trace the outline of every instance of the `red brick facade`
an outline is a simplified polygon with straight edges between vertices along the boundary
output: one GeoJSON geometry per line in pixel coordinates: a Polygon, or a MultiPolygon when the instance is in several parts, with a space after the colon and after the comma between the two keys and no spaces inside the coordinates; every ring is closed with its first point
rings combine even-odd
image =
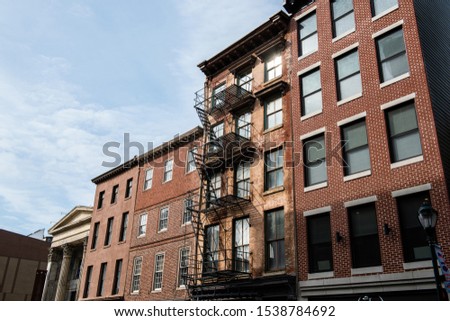
{"type": "MultiPolygon", "coordinates": [[[[450,216],[448,195],[436,133],[413,5],[413,0],[399,0],[399,6],[380,18],[373,19],[369,1],[354,1],[355,30],[337,41],[333,41],[330,2],[319,0],[306,6],[292,16],[290,31],[292,46],[292,85],[291,89],[295,150],[303,161],[301,136],[325,127],[328,185],[317,190],[305,191],[304,180],[304,169],[301,162],[295,168],[295,197],[297,221],[298,262],[301,298],[326,297],[326,292],[319,290],[327,288],[329,295],[352,294],[356,296],[366,293],[385,291],[399,291],[399,288],[383,288],[369,283],[381,282],[378,272],[364,279],[365,274],[357,276],[367,285],[353,285],[351,292],[342,288],[350,283],[352,264],[348,215],[344,203],[376,195],[375,204],[382,265],[382,274],[409,273],[414,270],[405,268],[396,199],[391,192],[419,186],[429,190],[432,205],[440,213],[437,228],[437,238],[446,253],[450,253],[450,231],[448,227],[450,216]],[[391,167],[385,113],[380,106],[411,94],[415,94],[414,101],[423,154],[423,160],[397,167],[391,167]],[[364,112],[365,118],[371,166],[370,173],[366,176],[346,181],[339,157],[331,157],[334,147],[339,146],[337,156],[342,156],[340,148],[341,136],[338,122],[364,112]],[[317,278],[309,274],[306,218],[303,212],[330,206],[333,263],[333,273],[317,278]],[[380,86],[379,73],[374,35],[381,30],[397,23],[402,26],[410,75],[387,86],[380,86]],[[362,96],[343,104],[338,104],[337,99],[335,64],[333,57],[340,51],[352,45],[357,46],[362,83],[362,96]],[[300,83],[298,73],[315,64],[320,64],[323,106],[321,113],[301,121],[300,83]],[[318,50],[306,57],[298,59],[298,18],[314,9],[317,16],[318,50]],[[342,242],[337,242],[334,236],[337,231],[343,236],[342,242]],[[383,228],[386,223],[392,232],[385,236],[383,228]],[[331,277],[335,280],[324,279],[331,277]]],[[[424,289],[433,289],[433,281],[430,269],[424,289]]],[[[414,286],[405,286],[404,291],[415,290],[414,286]]],[[[406,285],[409,281],[403,280],[398,282],[406,285]]]]}

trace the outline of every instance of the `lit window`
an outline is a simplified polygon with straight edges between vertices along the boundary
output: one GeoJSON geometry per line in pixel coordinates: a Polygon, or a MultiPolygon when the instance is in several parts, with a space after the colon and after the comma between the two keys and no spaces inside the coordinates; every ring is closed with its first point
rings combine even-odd
{"type": "Polygon", "coordinates": [[[266,82],[281,76],[282,74],[282,59],[280,54],[278,54],[273,56],[266,61],[265,68],[266,68],[265,79],[266,82]]]}

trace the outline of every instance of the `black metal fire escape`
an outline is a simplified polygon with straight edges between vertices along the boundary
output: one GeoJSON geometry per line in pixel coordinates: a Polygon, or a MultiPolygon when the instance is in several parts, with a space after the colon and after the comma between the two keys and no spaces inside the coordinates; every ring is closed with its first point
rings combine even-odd
{"type": "MultiPolygon", "coordinates": [[[[233,292],[227,289],[227,285],[231,280],[246,279],[251,278],[251,267],[247,270],[242,271],[235,262],[232,249],[227,249],[227,239],[221,232],[226,231],[223,218],[227,217],[231,211],[244,214],[244,207],[250,203],[250,190],[238,191],[234,183],[231,189],[226,186],[225,193],[222,193],[223,188],[221,179],[219,190],[213,179],[226,168],[230,168],[240,161],[252,161],[257,151],[256,147],[250,140],[233,132],[217,137],[212,129],[210,118],[218,118],[231,119],[226,115],[241,107],[251,104],[255,98],[250,92],[239,86],[233,84],[222,91],[205,97],[205,92],[197,92],[194,106],[204,129],[204,137],[203,144],[193,154],[200,179],[200,186],[198,194],[193,199],[191,210],[192,216],[192,226],[194,231],[196,243],[195,249],[190,261],[188,283],[188,292],[191,300],[207,300],[233,297],[233,292]],[[218,239],[206,234],[206,224],[218,224],[220,229],[218,239]],[[211,251],[211,239],[217,242],[217,251],[211,251]]],[[[250,257],[247,252],[245,257],[250,257]]]]}

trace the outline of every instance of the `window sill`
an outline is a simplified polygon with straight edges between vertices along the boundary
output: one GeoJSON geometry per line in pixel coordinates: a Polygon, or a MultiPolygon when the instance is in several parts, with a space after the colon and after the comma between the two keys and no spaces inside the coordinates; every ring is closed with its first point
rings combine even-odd
{"type": "Polygon", "coordinates": [[[318,49],[317,49],[313,51],[298,57],[298,61],[302,60],[310,56],[318,51],[318,49]]]}
{"type": "Polygon", "coordinates": [[[162,289],[155,289],[157,290],[153,290],[149,293],[155,294],[153,293],[161,293],[162,291],[162,289]]]}
{"type": "Polygon", "coordinates": [[[277,271],[267,271],[263,272],[263,277],[266,276],[284,275],[286,274],[286,271],[284,270],[279,270],[277,271]]]}
{"type": "Polygon", "coordinates": [[[147,192],[147,191],[151,190],[152,187],[150,187],[148,188],[143,190],[143,192],[147,192]]]}
{"type": "Polygon", "coordinates": [[[117,201],[113,202],[115,203],[110,203],[110,207],[112,207],[117,204],[117,201]]]}
{"type": "Polygon", "coordinates": [[[279,75],[281,76],[278,76],[272,79],[265,81],[262,85],[264,86],[262,87],[267,87],[271,85],[271,84],[276,82],[281,79],[283,75],[279,75]]]}
{"type": "Polygon", "coordinates": [[[306,120],[320,114],[322,114],[323,110],[321,110],[314,112],[303,116],[299,119],[302,121],[306,120]]]}
{"type": "Polygon", "coordinates": [[[357,29],[353,28],[340,35],[332,39],[332,43],[334,43],[343,38],[344,38],[349,35],[355,32],[356,30],[357,29]]]}
{"type": "Polygon", "coordinates": [[[380,84],[380,89],[386,87],[402,80],[410,77],[410,73],[409,72],[402,75],[398,76],[394,78],[384,82],[380,84]]]}
{"type": "Polygon", "coordinates": [[[127,201],[131,199],[133,197],[131,195],[127,197],[126,196],[124,200],[127,201]]]}
{"type": "Polygon", "coordinates": [[[408,270],[423,268],[432,268],[432,264],[431,260],[423,260],[425,261],[421,261],[413,262],[403,263],[403,267],[405,271],[408,270]]]}
{"type": "Polygon", "coordinates": [[[139,295],[139,291],[133,291],[135,292],[131,292],[130,295],[134,296],[139,295]]]}
{"type": "Polygon", "coordinates": [[[357,179],[364,177],[370,176],[371,174],[371,170],[367,170],[362,172],[361,172],[346,176],[345,175],[343,179],[344,181],[345,182],[357,179]]]}
{"type": "Polygon", "coordinates": [[[280,124],[278,125],[268,129],[264,130],[263,134],[266,134],[279,129],[283,127],[283,124],[280,124]]]}
{"type": "Polygon", "coordinates": [[[265,196],[280,192],[285,190],[284,186],[280,186],[266,191],[265,192],[264,191],[262,195],[265,196]]]}
{"type": "Polygon", "coordinates": [[[184,227],[192,224],[192,221],[190,221],[188,222],[184,223],[180,226],[184,227]]]}
{"type": "Polygon", "coordinates": [[[138,234],[137,239],[142,238],[143,238],[147,235],[145,234],[140,234],[142,235],[139,235],[138,234]]]}
{"type": "Polygon", "coordinates": [[[334,271],[329,271],[327,272],[309,273],[308,274],[308,280],[322,279],[327,278],[333,278],[334,276],[334,271]]]}
{"type": "Polygon", "coordinates": [[[424,160],[423,155],[422,155],[415,157],[411,158],[391,164],[389,168],[393,169],[405,166],[416,163],[421,162],[424,160]]]}
{"type": "Polygon", "coordinates": [[[186,290],[186,286],[183,285],[176,288],[176,290],[181,291],[179,290],[184,290],[182,291],[186,290]]]}
{"type": "Polygon", "coordinates": [[[109,245],[105,245],[104,244],[103,249],[107,249],[111,247],[111,244],[107,244],[109,245]]]}
{"type": "Polygon", "coordinates": [[[190,171],[186,171],[185,174],[186,175],[190,174],[196,171],[194,170],[196,169],[194,169],[190,171]]]}
{"type": "Polygon", "coordinates": [[[368,274],[373,273],[383,273],[383,271],[384,271],[382,266],[374,266],[372,267],[357,268],[353,268],[351,269],[351,273],[352,277],[354,275],[368,274]]]}
{"type": "Polygon", "coordinates": [[[357,99],[361,97],[362,97],[362,93],[357,93],[359,94],[356,94],[345,99],[341,100],[337,102],[337,106],[340,106],[349,102],[357,99]]]}
{"type": "Polygon", "coordinates": [[[161,230],[158,230],[157,234],[158,233],[162,233],[167,232],[167,230],[169,229],[165,228],[161,230]]]}
{"type": "Polygon", "coordinates": [[[394,6],[375,16],[371,18],[372,22],[373,22],[392,12],[398,9],[399,7],[397,3],[395,6],[394,4],[394,6]]]}
{"type": "Polygon", "coordinates": [[[172,179],[169,180],[161,182],[163,183],[161,184],[165,184],[168,183],[172,181],[172,179]]]}
{"type": "Polygon", "coordinates": [[[118,245],[121,245],[126,243],[126,240],[122,240],[124,241],[120,241],[119,240],[118,245]]]}
{"type": "Polygon", "coordinates": [[[328,186],[328,183],[327,182],[323,182],[323,183],[316,184],[311,186],[305,187],[304,190],[305,193],[308,192],[324,188],[328,186]]]}

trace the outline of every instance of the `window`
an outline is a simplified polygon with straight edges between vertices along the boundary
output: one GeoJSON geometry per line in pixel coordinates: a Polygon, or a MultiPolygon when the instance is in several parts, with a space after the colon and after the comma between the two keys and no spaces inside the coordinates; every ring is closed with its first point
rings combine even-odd
{"type": "Polygon", "coordinates": [[[249,139],[250,139],[251,135],[251,112],[247,112],[239,116],[236,120],[236,133],[242,137],[249,139]]]}
{"type": "MultiPolygon", "coordinates": [[[[237,80],[237,85],[241,88],[247,91],[247,92],[251,92],[252,90],[252,79],[253,81],[252,75],[252,71],[250,70],[246,71],[245,71],[239,74],[237,80]]],[[[244,94],[246,93],[244,92],[243,92],[244,94]]]]}
{"type": "Polygon", "coordinates": [[[205,252],[204,253],[205,257],[203,262],[204,266],[203,271],[206,272],[214,272],[218,270],[217,268],[219,256],[219,225],[213,225],[206,228],[205,252]]]}
{"type": "Polygon", "coordinates": [[[126,236],[128,223],[128,212],[126,212],[122,214],[121,227],[119,237],[119,242],[122,242],[126,240],[126,236]]]}
{"type": "Polygon", "coordinates": [[[336,68],[338,99],[340,101],[361,93],[362,91],[362,87],[360,71],[358,54],[358,50],[354,50],[346,54],[338,57],[335,62],[336,68]]]}
{"type": "Polygon", "coordinates": [[[375,16],[379,15],[384,12],[385,12],[391,8],[398,5],[398,0],[373,0],[371,1],[372,9],[372,15],[375,16]]]}
{"type": "Polygon", "coordinates": [[[184,200],[184,208],[183,215],[182,224],[186,224],[191,222],[192,220],[192,214],[193,200],[190,198],[188,198],[184,200]]]}
{"type": "Polygon", "coordinates": [[[188,271],[189,258],[190,250],[189,248],[184,248],[180,250],[179,267],[178,287],[183,287],[187,285],[188,271]]]}
{"type": "Polygon", "coordinates": [[[235,194],[237,197],[246,198],[250,196],[250,163],[248,162],[240,162],[236,169],[235,176],[235,186],[236,190],[235,194]]]}
{"type": "Polygon", "coordinates": [[[270,129],[281,125],[283,121],[282,104],[282,99],[283,98],[280,97],[270,100],[265,103],[265,130],[270,129]]]}
{"type": "Polygon", "coordinates": [[[305,183],[305,187],[311,186],[322,183],[327,182],[326,152],[325,146],[325,142],[324,133],[304,141],[303,144],[304,156],[304,167],[305,183]]]}
{"type": "Polygon", "coordinates": [[[162,252],[161,254],[157,254],[155,258],[155,267],[153,283],[153,290],[158,290],[162,289],[163,272],[164,262],[164,255],[162,252]]]}
{"type": "Polygon", "coordinates": [[[139,292],[140,288],[140,278],[142,270],[142,257],[135,257],[134,259],[133,268],[132,283],[132,287],[131,292],[134,293],[139,292]]]}
{"type": "Polygon", "coordinates": [[[211,178],[210,189],[208,196],[209,194],[209,201],[213,201],[217,199],[221,198],[221,192],[222,182],[221,173],[215,173],[211,178]]]}
{"type": "Polygon", "coordinates": [[[173,159],[171,159],[165,161],[164,172],[163,182],[167,182],[171,180],[172,180],[173,168],[173,159]]]}
{"type": "Polygon", "coordinates": [[[397,198],[397,208],[399,213],[401,234],[403,249],[403,253],[405,262],[411,262],[431,259],[431,253],[427,241],[425,232],[419,222],[418,217],[418,210],[425,198],[429,199],[429,195],[428,191],[402,196],[397,198]]]}
{"type": "Polygon", "coordinates": [[[97,209],[98,209],[102,208],[105,194],[105,191],[101,191],[99,194],[98,203],[97,209]]]}
{"type": "Polygon", "coordinates": [[[309,269],[309,273],[317,273],[331,271],[333,270],[332,245],[331,237],[330,216],[329,212],[324,214],[316,215],[307,217],[307,231],[308,247],[309,269]]]}
{"type": "Polygon", "coordinates": [[[317,25],[317,21],[316,12],[314,12],[299,20],[298,24],[299,52],[298,56],[304,56],[310,53],[314,52],[318,50],[318,40],[317,25]]]}
{"type": "Polygon", "coordinates": [[[168,224],[168,222],[169,208],[167,207],[160,209],[159,221],[158,230],[159,231],[167,230],[168,224]]]}
{"type": "Polygon", "coordinates": [[[301,107],[302,116],[306,115],[320,112],[322,109],[322,94],[321,83],[320,70],[321,69],[317,68],[301,76],[300,82],[301,84],[301,101],[302,109],[301,107]]]}
{"type": "Polygon", "coordinates": [[[151,188],[152,187],[153,173],[153,168],[150,168],[146,170],[145,180],[144,185],[144,190],[147,190],[151,188]]]}
{"type": "Polygon", "coordinates": [[[111,204],[112,204],[116,203],[119,190],[119,185],[115,185],[112,190],[111,200],[111,204]]]}
{"type": "Polygon", "coordinates": [[[276,54],[266,60],[265,67],[265,80],[266,82],[281,76],[282,74],[282,61],[281,54],[276,54]]]}
{"type": "Polygon", "coordinates": [[[245,272],[250,272],[249,259],[250,254],[249,245],[249,218],[239,219],[235,221],[234,230],[234,246],[233,250],[234,256],[234,265],[236,271],[245,272]]]}
{"type": "Polygon", "coordinates": [[[212,109],[213,109],[222,107],[225,103],[225,95],[226,83],[222,83],[214,88],[212,94],[212,101],[211,99],[212,109]]]}
{"type": "Polygon", "coordinates": [[[283,149],[282,148],[275,150],[265,153],[265,190],[269,190],[278,187],[283,186],[284,174],[283,170],[284,160],[283,149]]]}
{"type": "Polygon", "coordinates": [[[266,242],[265,246],[266,262],[266,269],[270,271],[281,270],[285,268],[285,257],[284,234],[284,211],[282,209],[271,211],[266,213],[266,222],[265,226],[266,230],[265,235],[266,242]]]}
{"type": "Polygon", "coordinates": [[[91,249],[95,249],[97,245],[98,237],[99,232],[100,222],[96,222],[94,225],[93,235],[91,243],[91,249]]]}
{"type": "Polygon", "coordinates": [[[115,295],[119,293],[120,289],[120,282],[122,266],[122,259],[117,259],[119,260],[116,260],[114,276],[112,292],[112,295],[115,295]]]}
{"type": "Polygon", "coordinates": [[[343,141],[344,175],[350,175],[368,170],[371,168],[369,151],[365,120],[362,119],[347,125],[346,125],[341,128],[342,132],[343,141]]]}
{"type": "Polygon", "coordinates": [[[186,168],[187,173],[194,171],[196,168],[195,158],[194,154],[198,153],[197,152],[197,148],[196,147],[188,151],[187,162],[187,170],[186,168]]]}
{"type": "Polygon", "coordinates": [[[97,291],[97,296],[102,296],[103,294],[104,287],[104,283],[106,276],[107,263],[105,262],[101,264],[99,277],[97,291]]]}
{"type": "Polygon", "coordinates": [[[403,30],[400,28],[385,34],[376,39],[377,54],[380,76],[380,82],[382,83],[405,74],[409,72],[409,69],[404,39],[403,30]]]}
{"type": "Polygon", "coordinates": [[[92,272],[93,266],[91,265],[92,266],[88,266],[87,269],[85,280],[83,295],[83,298],[87,298],[89,295],[90,283],[91,285],[92,272]]]}
{"type": "Polygon", "coordinates": [[[113,217],[109,217],[107,223],[107,228],[105,236],[104,245],[105,246],[106,246],[110,245],[111,241],[111,239],[113,228],[113,223],[114,219],[113,217]]]}
{"type": "Polygon", "coordinates": [[[224,124],[225,123],[221,122],[212,127],[212,134],[210,138],[212,140],[216,139],[224,135],[224,124]]]}
{"type": "Polygon", "coordinates": [[[391,160],[392,163],[404,160],[421,155],[422,155],[422,151],[420,138],[416,114],[414,104],[413,102],[408,102],[395,108],[386,110],[389,144],[391,160]]]}
{"type": "Polygon", "coordinates": [[[133,179],[131,178],[127,180],[126,187],[125,198],[127,198],[131,197],[132,187],[132,183],[133,179]]]}
{"type": "Polygon", "coordinates": [[[331,0],[331,6],[333,25],[333,37],[337,37],[355,28],[355,23],[353,5],[353,0],[331,0]]]}
{"type": "Polygon", "coordinates": [[[145,213],[140,215],[139,220],[138,237],[146,234],[147,218],[147,213],[145,213]]]}
{"type": "Polygon", "coordinates": [[[352,264],[353,268],[360,268],[374,266],[381,266],[381,258],[376,215],[375,206],[372,202],[371,204],[365,204],[361,206],[351,207],[348,210],[349,214],[352,260],[352,264]]]}

